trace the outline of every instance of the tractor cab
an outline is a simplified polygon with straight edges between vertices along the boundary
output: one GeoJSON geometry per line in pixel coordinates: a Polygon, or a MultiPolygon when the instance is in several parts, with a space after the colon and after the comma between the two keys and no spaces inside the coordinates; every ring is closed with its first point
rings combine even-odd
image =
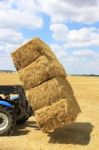
{"type": "Polygon", "coordinates": [[[25,122],[32,114],[33,113],[31,108],[27,101],[23,87],[20,85],[0,85],[0,135],[7,135],[11,134],[14,130],[15,129],[15,125],[18,124],[25,123],[25,122]]]}

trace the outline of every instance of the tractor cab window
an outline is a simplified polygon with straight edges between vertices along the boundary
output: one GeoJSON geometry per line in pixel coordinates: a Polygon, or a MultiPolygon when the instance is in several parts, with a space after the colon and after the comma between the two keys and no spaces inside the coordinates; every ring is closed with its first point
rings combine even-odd
{"type": "Polygon", "coordinates": [[[13,94],[15,95],[10,95],[10,100],[15,100],[19,99],[19,95],[17,94],[13,94]]]}

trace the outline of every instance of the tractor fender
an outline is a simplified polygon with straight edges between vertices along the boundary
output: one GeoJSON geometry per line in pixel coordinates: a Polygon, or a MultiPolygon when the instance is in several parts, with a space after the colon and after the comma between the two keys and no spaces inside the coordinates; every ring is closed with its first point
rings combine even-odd
{"type": "Polygon", "coordinates": [[[10,108],[14,106],[13,105],[5,101],[1,100],[0,101],[0,105],[3,106],[10,108]]]}

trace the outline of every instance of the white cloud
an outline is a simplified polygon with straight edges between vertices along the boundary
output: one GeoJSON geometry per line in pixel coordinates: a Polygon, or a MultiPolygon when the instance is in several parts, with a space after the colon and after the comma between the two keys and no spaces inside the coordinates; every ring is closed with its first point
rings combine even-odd
{"type": "Polygon", "coordinates": [[[65,41],[66,39],[66,37],[68,33],[68,27],[66,25],[59,23],[57,24],[51,24],[50,26],[50,30],[53,31],[52,35],[54,39],[61,41],[65,41]]]}
{"type": "Polygon", "coordinates": [[[87,50],[83,49],[85,50],[79,50],[73,51],[72,55],[76,57],[84,57],[84,58],[88,57],[86,58],[91,57],[89,58],[94,57],[98,57],[99,55],[99,53],[96,52],[92,50],[86,49],[87,50]]]}
{"type": "Polygon", "coordinates": [[[61,62],[65,65],[64,66],[68,72],[70,74],[71,73],[72,74],[76,73],[74,74],[99,74],[99,68],[98,70],[99,66],[99,60],[93,59],[89,60],[88,57],[86,60],[83,56],[82,58],[80,57],[81,58],[77,57],[79,58],[73,56],[69,56],[71,57],[67,57],[69,58],[64,60],[61,62]]]}
{"type": "Polygon", "coordinates": [[[34,29],[37,28],[42,27],[43,21],[39,14],[38,9],[39,11],[39,6],[36,1],[37,0],[31,1],[33,0],[29,0],[27,4],[27,1],[21,0],[23,1],[15,0],[5,0],[2,2],[0,2],[0,27],[20,28],[23,27],[34,29]]]}
{"type": "MultiPolygon", "coordinates": [[[[9,28],[0,28],[0,57],[11,57],[9,56],[11,52],[15,49],[16,49],[16,47],[22,43],[24,39],[23,40],[23,36],[21,32],[20,31],[9,28]]],[[[9,62],[10,64],[10,59],[9,62]]]]}
{"type": "Polygon", "coordinates": [[[99,36],[99,30],[94,28],[82,28],[78,30],[73,30],[69,31],[68,36],[68,41],[67,46],[75,47],[79,47],[94,46],[99,46],[99,40],[98,42],[99,36]]]}
{"type": "Polygon", "coordinates": [[[53,34],[52,33],[53,38],[57,41],[64,42],[64,44],[66,48],[71,47],[82,47],[95,46],[99,46],[99,29],[97,29],[94,27],[86,28],[84,27],[80,29],[70,30],[68,28],[65,24],[55,23],[56,24],[51,24],[50,26],[50,30],[51,30],[53,34]]]}
{"type": "Polygon", "coordinates": [[[28,0],[28,2],[24,0],[4,0],[0,1],[0,69],[5,67],[6,68],[11,69],[9,68],[14,68],[11,60],[10,53],[13,50],[21,43],[22,43],[28,39],[24,39],[24,34],[23,36],[21,28],[28,29],[33,29],[41,28],[43,24],[43,21],[41,12],[42,12],[50,16],[51,20],[50,29],[52,32],[53,39],[56,40],[55,44],[51,44],[52,49],[53,49],[57,56],[65,67],[66,67],[67,72],[71,73],[75,72],[80,73],[86,72],[87,73],[99,73],[99,59],[98,61],[99,56],[99,52],[95,52],[88,47],[95,46],[99,46],[99,30],[95,28],[87,28],[83,27],[79,29],[74,29],[70,30],[68,26],[67,28],[66,22],[69,20],[71,22],[81,22],[90,24],[92,23],[99,22],[99,1],[97,0],[82,0],[60,0],[28,0]],[[69,51],[71,47],[72,51],[69,51]]]}
{"type": "Polygon", "coordinates": [[[40,5],[37,2],[37,0],[29,0],[28,3],[24,0],[2,0],[4,1],[0,1],[0,44],[1,44],[7,47],[15,45],[16,46],[18,45],[25,40],[24,38],[21,30],[22,28],[33,29],[42,27],[43,23],[42,16],[41,18],[39,13],[40,9],[40,5]]]}
{"type": "Polygon", "coordinates": [[[50,46],[53,51],[59,59],[60,60],[66,58],[68,58],[68,53],[64,48],[63,46],[56,44],[50,44],[50,46]]]}
{"type": "Polygon", "coordinates": [[[0,58],[0,69],[3,70],[11,70],[11,69],[15,70],[15,68],[12,61],[11,57],[7,57],[3,56],[1,57],[0,58]]]}
{"type": "Polygon", "coordinates": [[[99,68],[98,70],[99,62],[99,53],[98,51],[94,52],[96,51],[89,49],[80,49],[76,50],[74,49],[70,52],[69,50],[64,47],[64,45],[54,44],[52,44],[50,45],[53,50],[65,68],[67,73],[71,74],[75,73],[80,74],[93,74],[91,73],[95,74],[99,74],[99,68]]]}
{"type": "Polygon", "coordinates": [[[65,0],[68,2],[73,5],[81,7],[95,6],[98,4],[98,0],[93,0],[95,1],[91,0],[82,0],[84,1],[80,0],[65,0]]]}
{"type": "Polygon", "coordinates": [[[50,0],[46,1],[48,0],[39,0],[42,8],[42,11],[47,14],[51,17],[52,22],[64,22],[68,20],[70,20],[76,22],[82,22],[91,23],[96,22],[98,21],[99,23],[99,1],[97,0],[93,0],[95,1],[91,0],[90,1],[88,0],[60,0],[62,1],[58,0],[50,0]]]}
{"type": "Polygon", "coordinates": [[[0,42],[4,43],[15,44],[20,44],[18,43],[22,42],[23,38],[22,33],[16,30],[9,28],[0,28],[0,42]]]}
{"type": "Polygon", "coordinates": [[[3,66],[5,66],[9,68],[13,66],[11,59],[10,54],[13,50],[17,48],[17,46],[18,46],[25,41],[27,40],[23,38],[25,37],[24,36],[21,29],[23,28],[28,29],[34,29],[41,28],[43,24],[43,20],[39,13],[40,11],[40,6],[37,2],[37,0],[28,0],[28,2],[24,0],[3,0],[1,1],[0,2],[0,68],[3,66]]]}

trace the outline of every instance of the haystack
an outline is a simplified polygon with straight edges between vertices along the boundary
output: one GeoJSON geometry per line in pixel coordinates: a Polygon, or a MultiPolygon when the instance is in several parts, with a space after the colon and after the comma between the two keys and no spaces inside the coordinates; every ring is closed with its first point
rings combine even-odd
{"type": "Polygon", "coordinates": [[[61,64],[57,61],[55,60],[51,60],[47,58],[47,57],[43,55],[43,56],[40,57],[35,61],[28,66],[23,69],[22,68],[19,72],[19,77],[22,82],[25,89],[26,90],[27,90],[36,86],[52,78],[53,77],[59,76],[64,77],[66,77],[66,74],[64,69],[61,64]]]}
{"type": "Polygon", "coordinates": [[[68,82],[65,78],[57,77],[55,78],[54,78],[38,86],[27,91],[26,93],[28,100],[30,103],[32,107],[32,108],[34,111],[44,107],[47,106],[51,105],[51,104],[56,102],[61,99],[65,98],[70,99],[74,99],[73,91],[72,90],[69,83],[68,82]]]}
{"type": "Polygon", "coordinates": [[[51,104],[56,102],[58,100],[67,96],[66,87],[66,85],[64,83],[65,79],[58,77],[47,81],[40,85],[27,91],[26,93],[28,100],[30,103],[34,111],[38,109],[43,108],[43,107],[51,105],[51,104]]]}
{"type": "Polygon", "coordinates": [[[14,62],[14,64],[17,70],[19,70],[27,66],[37,59],[39,56],[44,55],[51,59],[57,59],[55,55],[51,50],[48,45],[43,42],[43,41],[38,38],[35,38],[33,39],[20,47],[21,48],[16,49],[16,51],[12,53],[12,57],[14,62]]]}
{"type": "Polygon", "coordinates": [[[47,44],[46,44],[38,38],[34,38],[34,39],[25,44],[16,50],[12,55],[13,60],[16,68],[18,71],[20,80],[22,83],[26,93],[27,99],[30,103],[33,110],[34,111],[36,111],[36,119],[39,126],[44,132],[47,132],[51,130],[59,127],[68,126],[73,121],[76,119],[77,115],[80,111],[80,109],[73,92],[71,87],[69,83],[66,79],[66,73],[63,67],[57,59],[55,55],[51,50],[47,44]]]}
{"type": "Polygon", "coordinates": [[[61,100],[55,103],[50,106],[46,107],[36,111],[35,114],[36,120],[39,127],[43,132],[48,132],[57,128],[61,127],[65,127],[69,125],[74,121],[77,116],[79,112],[79,107],[75,105],[73,105],[72,101],[68,99],[61,99],[61,100]]]}

